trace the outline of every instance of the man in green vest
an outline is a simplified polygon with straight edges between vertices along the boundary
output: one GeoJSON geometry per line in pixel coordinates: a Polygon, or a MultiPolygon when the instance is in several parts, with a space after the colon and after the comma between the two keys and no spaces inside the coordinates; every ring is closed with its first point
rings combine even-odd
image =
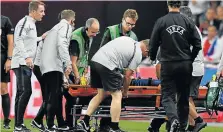
{"type": "Polygon", "coordinates": [[[136,22],[138,19],[138,15],[136,11],[137,10],[132,9],[128,9],[124,12],[122,20],[122,23],[116,25],[110,26],[108,26],[105,30],[105,32],[101,42],[100,47],[101,47],[110,41],[118,37],[123,36],[128,36],[137,41],[138,40],[136,35],[135,34],[132,30],[135,26],[136,22]]]}
{"type": "MultiPolygon", "coordinates": [[[[138,39],[136,35],[132,30],[135,26],[136,22],[138,19],[138,15],[136,11],[137,10],[132,9],[128,9],[123,13],[122,23],[116,25],[110,26],[108,26],[105,30],[100,46],[101,47],[108,43],[110,41],[121,36],[126,36],[130,37],[135,40],[138,41],[138,39]]],[[[111,121],[111,118],[109,117],[102,117],[100,121],[100,125],[99,132],[103,132],[106,131],[108,126],[111,121]]],[[[138,79],[139,76],[139,72],[136,73],[138,79]]],[[[138,71],[139,71],[138,67],[137,70],[138,71]]]]}
{"type": "MultiPolygon", "coordinates": [[[[72,36],[71,38],[69,50],[71,58],[72,63],[72,67],[74,74],[74,79],[73,79],[75,84],[80,84],[80,79],[84,74],[85,71],[88,67],[88,55],[93,39],[99,32],[100,24],[99,26],[99,21],[95,18],[89,18],[86,22],[86,23],[85,27],[81,27],[77,29],[72,32],[72,36]]],[[[66,121],[68,126],[71,127],[73,126],[73,119],[71,114],[70,114],[74,104],[75,104],[75,99],[69,94],[67,89],[65,89],[63,93],[67,101],[66,102],[65,111],[66,109],[66,121]]],[[[76,112],[78,113],[76,114],[80,114],[81,110],[76,112]]]]}

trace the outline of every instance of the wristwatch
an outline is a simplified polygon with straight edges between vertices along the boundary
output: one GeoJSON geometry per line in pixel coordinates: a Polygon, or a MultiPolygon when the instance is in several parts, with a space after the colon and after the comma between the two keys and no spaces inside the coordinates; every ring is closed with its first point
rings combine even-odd
{"type": "Polygon", "coordinates": [[[7,57],[8,60],[12,60],[12,57],[7,57]]]}

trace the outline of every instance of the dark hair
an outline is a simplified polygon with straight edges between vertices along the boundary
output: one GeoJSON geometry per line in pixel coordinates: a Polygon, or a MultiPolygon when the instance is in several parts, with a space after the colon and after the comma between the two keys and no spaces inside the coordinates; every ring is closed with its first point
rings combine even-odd
{"type": "Polygon", "coordinates": [[[186,16],[187,16],[187,17],[192,19],[192,13],[190,8],[186,6],[181,6],[180,9],[180,13],[186,16]]]}
{"type": "Polygon", "coordinates": [[[179,8],[181,5],[181,1],[179,0],[167,0],[167,5],[173,8],[179,8]]]}

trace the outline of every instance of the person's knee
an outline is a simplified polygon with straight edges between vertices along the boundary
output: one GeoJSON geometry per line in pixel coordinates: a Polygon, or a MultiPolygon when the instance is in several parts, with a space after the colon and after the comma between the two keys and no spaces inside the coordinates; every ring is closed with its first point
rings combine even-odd
{"type": "Polygon", "coordinates": [[[118,90],[114,92],[111,92],[112,100],[114,100],[121,101],[122,97],[122,93],[121,90],[118,90]]]}
{"type": "Polygon", "coordinates": [[[98,90],[98,91],[97,95],[96,95],[99,100],[102,101],[104,99],[105,95],[104,91],[101,89],[102,90],[98,90]]]}
{"type": "Polygon", "coordinates": [[[8,90],[7,83],[1,83],[1,95],[4,95],[8,93],[8,90]]]}

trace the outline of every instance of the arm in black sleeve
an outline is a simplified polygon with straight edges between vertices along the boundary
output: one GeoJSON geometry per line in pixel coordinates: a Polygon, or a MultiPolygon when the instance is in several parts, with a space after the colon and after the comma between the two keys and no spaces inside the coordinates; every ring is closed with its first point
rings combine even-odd
{"type": "Polygon", "coordinates": [[[156,58],[157,52],[160,45],[160,28],[159,19],[155,24],[154,28],[153,29],[149,44],[149,55],[151,60],[154,61],[156,58]]]}
{"type": "Polygon", "coordinates": [[[111,41],[111,37],[109,29],[106,29],[106,30],[103,36],[100,46],[100,48],[110,41],[111,41]]]}
{"type": "Polygon", "coordinates": [[[14,34],[14,29],[12,24],[9,18],[7,18],[6,27],[6,33],[7,31],[6,35],[10,34],[14,34]]]}
{"type": "Polygon", "coordinates": [[[199,52],[202,48],[201,43],[201,37],[202,37],[199,33],[199,31],[194,24],[193,26],[192,24],[192,30],[190,42],[191,43],[193,47],[192,52],[192,61],[194,61],[197,56],[199,52]]]}
{"type": "Polygon", "coordinates": [[[71,39],[69,48],[70,54],[71,56],[75,56],[79,57],[80,51],[78,42],[76,40],[72,40],[71,39]]]}

